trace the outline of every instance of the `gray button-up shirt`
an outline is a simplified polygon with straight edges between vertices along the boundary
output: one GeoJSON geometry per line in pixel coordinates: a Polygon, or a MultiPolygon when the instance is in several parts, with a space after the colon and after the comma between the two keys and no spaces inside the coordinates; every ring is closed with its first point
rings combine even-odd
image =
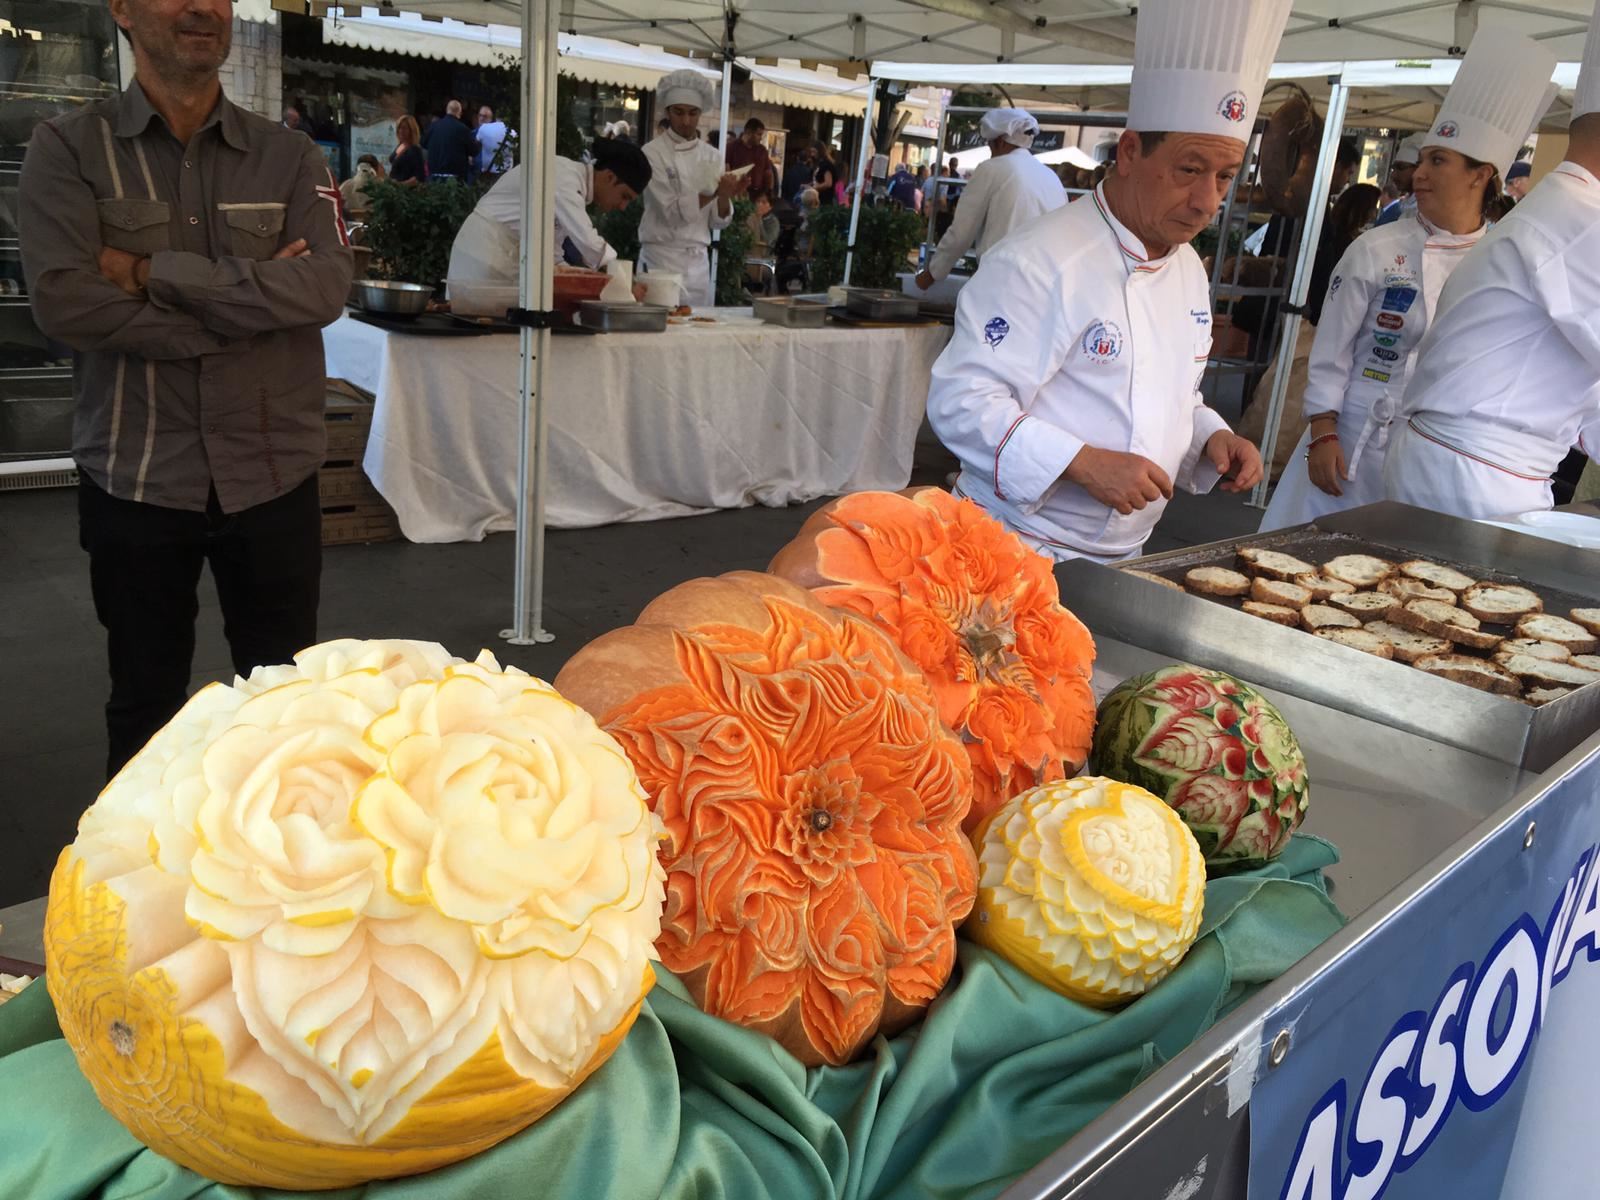
{"type": "Polygon", "coordinates": [[[282,495],[314,473],[324,457],[324,358],[320,329],[340,315],[354,267],[339,212],[339,196],[321,151],[308,138],[241,109],[224,98],[186,146],[179,142],[135,81],[121,96],[65,114],[34,129],[20,186],[20,233],[25,276],[36,320],[46,334],[76,349],[73,453],[80,469],[112,496],[172,508],[203,511],[213,485],[224,512],[235,512],[282,495]],[[146,297],[133,297],[100,275],[97,258],[103,246],[151,257],[146,297]],[[275,251],[301,237],[310,245],[307,257],[273,261],[275,251]]]}

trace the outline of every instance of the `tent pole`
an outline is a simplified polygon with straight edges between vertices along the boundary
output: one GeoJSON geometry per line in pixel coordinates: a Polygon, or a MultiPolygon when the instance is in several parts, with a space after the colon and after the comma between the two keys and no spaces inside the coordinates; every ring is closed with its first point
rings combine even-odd
{"type": "Polygon", "coordinates": [[[941,89],[941,95],[939,116],[936,128],[936,152],[932,172],[934,183],[931,200],[925,192],[924,203],[927,209],[927,232],[925,245],[929,246],[933,245],[940,188],[937,181],[942,172],[944,153],[943,145],[945,134],[945,127],[948,116],[950,93],[946,90],[941,89]]]}
{"type": "MultiPolygon", "coordinates": [[[[519,259],[519,304],[523,309],[547,312],[552,308],[553,260],[550,244],[553,227],[553,165],[558,8],[554,0],[524,0],[522,7],[522,125],[527,139],[522,147],[522,234],[519,259]]],[[[544,580],[546,456],[545,365],[549,357],[551,330],[522,327],[520,331],[519,390],[522,398],[519,452],[517,527],[513,624],[500,635],[513,645],[530,645],[554,640],[542,625],[544,580]]]]}
{"type": "Polygon", "coordinates": [[[848,231],[846,260],[844,269],[843,284],[848,287],[851,281],[854,251],[861,211],[865,200],[865,183],[872,144],[874,110],[879,84],[876,79],[869,79],[869,92],[862,121],[861,140],[855,179],[855,190],[848,231]]]}
{"type": "MultiPolygon", "coordinates": [[[[729,132],[728,127],[730,108],[732,73],[735,51],[733,35],[733,16],[730,8],[726,21],[723,51],[722,82],[719,127],[720,151],[725,172],[729,143],[729,132]]],[[[710,275],[713,289],[712,304],[716,305],[716,292],[719,269],[721,230],[714,230],[712,236],[710,275]]]]}
{"type": "Polygon", "coordinates": [[[1340,77],[1331,82],[1324,131],[1300,246],[1298,251],[1286,308],[1288,312],[1276,360],[1274,384],[1268,407],[1261,447],[1265,468],[1262,479],[1251,492],[1250,505],[1264,508],[1269,488],[1272,465],[1302,317],[1300,312],[1307,300],[1312,270],[1328,204],[1332,170],[1337,154],[1349,97],[1349,88],[1340,77]]]}

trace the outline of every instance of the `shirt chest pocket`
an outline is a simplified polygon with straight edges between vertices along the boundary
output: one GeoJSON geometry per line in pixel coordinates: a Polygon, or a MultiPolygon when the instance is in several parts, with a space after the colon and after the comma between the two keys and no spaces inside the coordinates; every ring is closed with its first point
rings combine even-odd
{"type": "Polygon", "coordinates": [[[147,256],[170,248],[169,222],[170,210],[166,202],[148,199],[108,198],[97,201],[102,246],[141,256],[147,256]]]}
{"type": "Polygon", "coordinates": [[[236,256],[258,260],[270,259],[279,249],[285,221],[285,205],[281,203],[227,203],[217,205],[227,227],[231,253],[236,256]]]}

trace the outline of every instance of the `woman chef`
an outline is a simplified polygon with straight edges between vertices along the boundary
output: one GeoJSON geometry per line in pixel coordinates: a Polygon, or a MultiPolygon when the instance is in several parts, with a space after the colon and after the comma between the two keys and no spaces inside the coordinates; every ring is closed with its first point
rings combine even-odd
{"type": "Polygon", "coordinates": [[[657,87],[657,102],[666,113],[669,126],[643,149],[653,168],[652,184],[645,190],[644,212],[639,228],[641,264],[646,271],[679,273],[684,280],[683,303],[695,306],[710,306],[714,300],[707,253],[713,231],[724,229],[733,221],[733,198],[745,189],[745,179],[724,171],[722,152],[699,137],[698,123],[702,111],[714,105],[713,86],[697,71],[685,68],[663,76],[657,87]]]}
{"type": "Polygon", "coordinates": [[[1389,432],[1420,344],[1447,280],[1487,231],[1486,206],[1499,195],[1499,172],[1510,164],[1532,120],[1495,103],[1507,89],[1543,92],[1555,59],[1527,40],[1497,36],[1474,41],[1422,147],[1411,179],[1417,210],[1358,238],[1341,259],[1329,283],[1310,358],[1304,404],[1309,423],[1284,471],[1261,524],[1263,531],[1311,522],[1324,515],[1384,500],[1383,467],[1389,432]]]}
{"type": "MultiPolygon", "coordinates": [[[[1591,22],[1574,102],[1566,157],[1489,234],[1448,284],[1403,402],[1384,476],[1389,498],[1470,519],[1550,508],[1550,476],[1573,444],[1593,457],[1600,452],[1600,130],[1600,21],[1591,22]]],[[[1495,53],[1505,53],[1504,37],[1495,35],[1495,53]]],[[[1538,69],[1547,80],[1550,60],[1547,55],[1538,69]]]]}
{"type": "MultiPolygon", "coordinates": [[[[554,159],[554,216],[552,253],[555,261],[599,270],[617,256],[596,229],[587,211],[590,206],[604,212],[624,210],[649,185],[652,169],[643,151],[627,143],[599,138],[591,147],[592,162],[577,162],[560,156],[554,159]]],[[[516,286],[518,279],[524,176],[523,163],[512,168],[482,196],[452,244],[448,278],[453,281],[516,286]]]]}
{"type": "Polygon", "coordinates": [[[956,487],[1046,555],[1111,560],[1139,553],[1177,484],[1202,492],[1228,474],[1230,491],[1247,488],[1261,476],[1260,455],[1202,403],[1198,388],[1211,344],[1211,307],[1204,268],[1188,242],[1213,220],[1242,162],[1265,81],[1290,10],[1290,0],[1148,0],[1139,7],[1128,131],[1119,140],[1117,165],[1088,203],[1063,206],[1038,218],[995,247],[960,293],[953,339],[935,365],[927,410],[932,426],[963,465],[956,487]]]}

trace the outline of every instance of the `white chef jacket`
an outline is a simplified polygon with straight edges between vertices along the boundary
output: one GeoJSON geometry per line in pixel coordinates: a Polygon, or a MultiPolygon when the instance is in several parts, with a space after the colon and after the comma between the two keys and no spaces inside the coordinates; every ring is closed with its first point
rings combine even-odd
{"type": "Polygon", "coordinates": [[[1026,150],[1020,148],[985,161],[975,169],[960,198],[951,225],[939,243],[927,269],[937,281],[948,277],[962,255],[975,245],[980,258],[1007,235],[1045,213],[1066,205],[1066,194],[1057,175],[1026,150]]]}
{"type": "Polygon", "coordinates": [[[1206,274],[1196,253],[1187,244],[1152,262],[1142,243],[1111,214],[1102,186],[1088,204],[1062,205],[995,246],[960,294],[953,337],[933,368],[927,414],[937,434],[963,465],[956,488],[1054,558],[1118,559],[1138,553],[1166,506],[1161,500],[1124,517],[1061,476],[1084,446],[1141,454],[1160,466],[1178,486],[1198,492],[1210,490],[1219,475],[1202,452],[1207,439],[1228,425],[1202,403],[1199,390],[1211,342],[1211,313],[1206,274]]]}
{"type": "Polygon", "coordinates": [[[1572,445],[1600,452],[1600,180],[1575,162],[1563,162],[1494,228],[1448,282],[1400,408],[1405,428],[1386,463],[1386,485],[1392,498],[1466,516],[1493,515],[1549,505],[1548,479],[1572,445]]]}
{"type": "Polygon", "coordinates": [[[681,274],[684,278],[683,301],[699,307],[713,303],[713,284],[710,278],[707,251],[713,231],[724,229],[732,222],[732,205],[726,217],[720,214],[717,200],[701,205],[700,196],[712,194],[726,168],[721,152],[702,139],[685,141],[669,130],[650,141],[643,149],[654,171],[644,194],[644,210],[639,229],[642,262],[648,270],[681,274]]]}
{"type": "MultiPolygon", "coordinates": [[[[505,173],[479,200],[453,245],[448,277],[456,280],[516,286],[518,280],[524,172],[520,163],[505,173]]],[[[553,164],[555,217],[552,232],[551,258],[558,264],[564,261],[563,246],[570,240],[587,267],[600,270],[617,257],[614,250],[604,241],[586,211],[593,198],[593,166],[557,156],[553,164]]]]}
{"type": "Polygon", "coordinates": [[[1383,466],[1389,431],[1421,341],[1448,278],[1487,232],[1487,225],[1462,236],[1437,229],[1415,212],[1398,221],[1366,232],[1352,243],[1335,267],[1310,356],[1303,410],[1307,418],[1330,413],[1339,416],[1337,430],[1351,480],[1341,482],[1343,496],[1330,496],[1311,483],[1305,455],[1310,443],[1309,423],[1284,470],[1262,522],[1262,531],[1279,529],[1384,499],[1383,466]]]}

